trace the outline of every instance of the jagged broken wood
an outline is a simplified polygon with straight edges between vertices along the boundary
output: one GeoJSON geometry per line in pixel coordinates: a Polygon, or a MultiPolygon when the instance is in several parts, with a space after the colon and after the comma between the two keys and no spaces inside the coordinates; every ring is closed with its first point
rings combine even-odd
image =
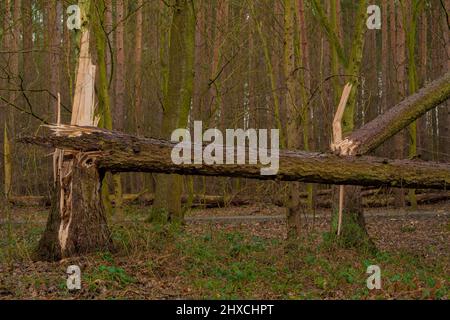
{"type": "MultiPolygon", "coordinates": [[[[333,139],[330,147],[332,151],[337,151],[340,155],[343,149],[337,146],[342,143],[342,118],[344,114],[345,108],[352,89],[352,85],[353,84],[349,83],[345,85],[333,122],[333,139]]],[[[337,235],[339,236],[341,232],[342,220],[344,201],[344,197],[345,189],[343,185],[339,185],[339,197],[338,220],[337,235]]]]}
{"type": "Polygon", "coordinates": [[[363,155],[375,149],[388,139],[397,133],[430,110],[444,102],[450,98],[450,72],[424,87],[416,93],[408,97],[401,102],[373,120],[360,128],[354,131],[337,145],[335,149],[339,149],[340,154],[351,155],[356,154],[363,155]]]}
{"type": "MultiPolygon", "coordinates": [[[[126,172],[146,172],[171,173],[186,175],[222,176],[272,180],[297,181],[316,183],[373,186],[384,186],[410,188],[441,189],[447,189],[450,184],[450,164],[437,163],[414,160],[393,160],[382,158],[362,156],[341,156],[323,153],[280,151],[280,160],[278,173],[274,175],[260,175],[261,164],[249,164],[241,165],[219,164],[208,165],[204,164],[174,164],[171,159],[171,152],[176,143],[163,140],[138,137],[118,132],[105,130],[94,127],[61,126],[55,128],[59,135],[53,134],[43,137],[31,137],[21,138],[21,142],[76,151],[84,153],[84,162],[80,165],[96,167],[99,171],[126,172]]],[[[203,146],[195,146],[193,148],[203,148],[203,146]]]]}
{"type": "MultiPolygon", "coordinates": [[[[53,158],[54,182],[50,213],[47,222],[46,228],[39,242],[34,258],[41,260],[56,260],[97,250],[112,249],[112,243],[107,223],[100,192],[102,177],[102,173],[94,167],[87,166],[84,160],[85,154],[81,152],[75,152],[61,148],[56,148],[53,158]]],[[[95,117],[95,72],[96,68],[93,64],[89,50],[89,30],[82,30],[80,42],[80,53],[78,61],[74,100],[72,110],[71,125],[92,126],[97,125],[99,119],[95,117]]],[[[60,110],[56,111],[56,122],[60,125],[60,110]]]]}

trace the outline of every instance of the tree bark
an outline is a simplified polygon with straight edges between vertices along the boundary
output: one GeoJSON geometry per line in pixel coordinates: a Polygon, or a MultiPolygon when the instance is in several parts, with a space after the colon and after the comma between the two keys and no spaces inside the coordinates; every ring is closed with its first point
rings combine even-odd
{"type": "MultiPolygon", "coordinates": [[[[169,58],[167,85],[164,95],[164,105],[161,135],[164,138],[169,138],[172,131],[177,128],[186,128],[191,106],[194,77],[195,29],[195,24],[192,0],[177,0],[173,9],[173,15],[170,33],[169,58]]],[[[150,216],[150,221],[160,221],[164,222],[163,211],[168,209],[167,218],[174,221],[183,221],[183,214],[181,206],[182,181],[180,176],[157,176],[157,185],[156,185],[154,209],[150,216]]]]}
{"type": "MultiPolygon", "coordinates": [[[[405,79],[406,67],[405,44],[405,35],[403,23],[403,18],[400,11],[400,4],[398,4],[398,8],[396,8],[397,3],[394,1],[392,9],[395,13],[396,18],[395,23],[396,27],[395,32],[396,36],[395,62],[394,68],[396,71],[396,93],[395,98],[396,102],[403,100],[406,96],[405,79]]],[[[405,156],[405,137],[406,133],[404,129],[394,136],[394,146],[395,157],[402,160],[405,156]]],[[[405,207],[405,198],[404,193],[399,190],[396,190],[396,203],[397,207],[405,207]]]]}
{"type": "Polygon", "coordinates": [[[143,0],[137,0],[137,4],[136,4],[138,8],[136,14],[136,34],[134,56],[135,69],[134,86],[135,84],[134,93],[134,109],[135,121],[136,133],[140,136],[143,132],[143,128],[145,121],[145,113],[142,107],[142,76],[141,72],[142,64],[142,54],[143,32],[143,0]]]}
{"type": "MultiPolygon", "coordinates": [[[[114,101],[115,103],[114,126],[115,130],[124,131],[126,115],[125,106],[125,75],[126,71],[125,62],[124,32],[125,6],[124,0],[116,0],[116,26],[117,24],[116,33],[116,45],[115,49],[116,57],[115,91],[115,97],[114,101]]],[[[116,210],[120,212],[122,209],[122,181],[120,175],[113,175],[114,191],[117,203],[116,210]]]]}
{"type": "MultiPolygon", "coordinates": [[[[287,148],[294,150],[299,148],[300,144],[299,118],[299,114],[295,99],[297,86],[296,87],[295,66],[294,31],[294,0],[284,0],[284,75],[286,83],[285,99],[287,116],[287,133],[286,138],[287,148]]],[[[300,183],[292,183],[289,187],[289,199],[287,204],[288,210],[287,218],[288,230],[288,237],[292,239],[300,235],[300,216],[299,203],[300,183]]]]}
{"type": "Polygon", "coordinates": [[[126,134],[92,127],[63,126],[56,132],[61,136],[53,135],[45,137],[35,137],[21,138],[20,142],[29,143],[69,150],[88,152],[92,160],[99,169],[115,172],[148,172],[171,173],[186,175],[220,176],[239,177],[267,180],[297,181],[329,184],[373,186],[384,186],[412,188],[446,189],[450,184],[450,165],[445,163],[438,163],[408,160],[395,160],[373,157],[361,156],[357,157],[307,152],[280,151],[279,168],[277,175],[261,175],[262,164],[248,164],[242,165],[222,164],[205,165],[187,164],[176,165],[172,162],[171,155],[172,149],[176,144],[168,141],[148,138],[141,138],[126,134]]]}
{"type": "Polygon", "coordinates": [[[101,197],[101,184],[103,173],[90,163],[90,159],[84,160],[80,153],[78,156],[66,156],[65,162],[68,157],[73,158],[67,162],[71,168],[70,174],[66,176],[54,188],[51,211],[47,223],[46,230],[39,242],[34,259],[52,261],[72,256],[105,250],[112,250],[113,246],[101,197]],[[61,189],[66,191],[63,198],[58,195],[61,189]]]}

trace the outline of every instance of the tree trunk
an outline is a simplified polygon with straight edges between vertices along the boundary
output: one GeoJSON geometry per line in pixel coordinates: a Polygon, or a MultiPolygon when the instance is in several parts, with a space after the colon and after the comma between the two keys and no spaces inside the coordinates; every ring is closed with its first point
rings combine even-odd
{"type": "Polygon", "coordinates": [[[48,29],[46,32],[49,38],[49,51],[47,55],[47,65],[52,66],[49,77],[50,85],[50,92],[53,97],[49,97],[50,101],[50,114],[57,115],[58,102],[55,98],[60,91],[60,74],[59,76],[61,50],[60,46],[62,37],[61,23],[62,9],[62,4],[60,0],[55,2],[49,2],[47,10],[48,17],[46,17],[48,22],[48,29]]]}
{"type": "MultiPolygon", "coordinates": [[[[295,99],[297,86],[296,87],[295,66],[294,31],[294,0],[284,0],[284,75],[286,82],[285,100],[287,115],[287,149],[295,150],[299,148],[300,135],[299,126],[299,114],[295,99]]],[[[292,239],[300,235],[300,217],[299,202],[300,184],[296,182],[289,185],[289,194],[287,219],[288,229],[288,238],[292,239]]]]}
{"type": "MultiPolygon", "coordinates": [[[[397,88],[396,101],[402,101],[406,96],[405,79],[406,67],[405,44],[405,33],[404,28],[403,19],[400,8],[395,9],[395,3],[392,9],[396,11],[396,54],[395,69],[397,70],[396,75],[396,82],[397,88]]],[[[405,152],[404,148],[405,144],[405,131],[401,130],[394,138],[395,144],[395,157],[402,160],[405,156],[405,152]]],[[[400,207],[405,207],[405,197],[403,192],[396,190],[397,206],[400,207]]]]}
{"type": "MultiPolygon", "coordinates": [[[[444,105],[440,107],[439,114],[440,115],[439,122],[441,124],[440,129],[440,134],[441,138],[439,144],[440,148],[439,152],[440,152],[439,160],[449,162],[450,154],[450,145],[449,141],[450,137],[450,101],[447,101],[444,105]]],[[[450,0],[444,0],[443,2],[447,15],[441,15],[444,17],[440,19],[440,24],[443,31],[442,32],[445,43],[444,54],[444,58],[442,63],[443,69],[450,73],[450,36],[448,26],[449,23],[448,16],[450,13],[450,0]]]]}
{"type": "MultiPolygon", "coordinates": [[[[381,113],[387,112],[388,108],[388,94],[389,86],[388,82],[389,76],[389,41],[388,18],[388,3],[386,2],[382,7],[382,23],[381,27],[382,29],[381,60],[381,66],[382,78],[381,83],[382,88],[381,90],[382,94],[381,101],[381,113]]],[[[388,149],[386,145],[384,145],[381,154],[386,155],[388,149]]]]}
{"type": "MultiPolygon", "coordinates": [[[[310,97],[311,79],[309,60],[309,43],[306,20],[305,5],[303,0],[297,0],[297,4],[298,36],[300,40],[299,49],[299,67],[304,71],[298,73],[299,77],[300,92],[301,116],[302,126],[303,150],[308,151],[312,150],[311,127],[311,114],[310,105],[308,102],[310,97]]],[[[309,195],[308,197],[307,206],[309,212],[313,214],[314,208],[314,201],[313,197],[314,189],[312,184],[307,184],[306,189],[309,195]]]]}
{"type": "MultiPolygon", "coordinates": [[[[286,147],[284,129],[281,122],[281,111],[280,100],[278,95],[278,91],[276,71],[274,68],[266,36],[263,32],[262,27],[262,23],[259,18],[255,16],[255,9],[254,2],[251,6],[252,13],[254,17],[254,21],[255,27],[261,41],[262,48],[264,55],[265,63],[270,84],[270,90],[272,95],[273,103],[273,112],[275,123],[276,128],[280,130],[280,143],[282,148],[286,147]]],[[[268,127],[270,125],[267,123],[268,127]]]]}
{"type": "MultiPolygon", "coordinates": [[[[427,23],[428,23],[427,16],[427,12],[428,11],[424,10],[421,16],[420,22],[419,39],[419,72],[420,86],[423,87],[427,83],[428,77],[427,69],[428,65],[428,53],[427,46],[428,48],[427,23]]],[[[418,153],[418,157],[425,160],[427,159],[427,148],[429,145],[427,134],[427,114],[418,119],[417,124],[418,137],[417,145],[418,153]]]]}
{"type": "Polygon", "coordinates": [[[39,242],[38,248],[35,254],[35,259],[51,261],[92,252],[112,250],[113,246],[101,196],[101,188],[102,174],[93,166],[89,162],[85,162],[81,156],[74,156],[70,162],[71,170],[70,175],[61,180],[62,184],[58,183],[53,191],[53,201],[45,232],[39,242]],[[65,190],[65,197],[59,197],[60,189],[65,190]]]}
{"type": "Polygon", "coordinates": [[[141,138],[117,132],[92,127],[62,126],[55,129],[60,136],[37,137],[23,138],[18,141],[29,143],[91,153],[87,155],[100,170],[116,172],[148,172],[171,173],[189,175],[222,176],[250,178],[265,180],[297,181],[328,184],[402,187],[407,188],[425,188],[446,189],[450,183],[450,169],[449,164],[406,160],[393,160],[382,158],[362,156],[358,157],[306,152],[280,151],[278,172],[274,175],[261,175],[262,164],[247,164],[241,165],[233,164],[186,164],[174,165],[171,156],[172,150],[176,143],[157,139],[141,138]],[[65,135],[81,135],[71,137],[65,135]]]}
{"type": "MultiPolygon", "coordinates": [[[[177,128],[186,128],[191,105],[194,75],[195,29],[195,25],[193,7],[191,0],[177,0],[173,10],[173,17],[170,34],[168,75],[167,84],[167,88],[164,99],[164,110],[161,136],[167,139],[170,137],[172,131],[177,128]]],[[[157,177],[157,182],[155,202],[150,217],[150,221],[164,222],[167,218],[172,221],[179,222],[183,221],[183,213],[181,209],[181,203],[182,183],[181,176],[173,176],[169,177],[161,175],[157,177]],[[168,208],[167,216],[164,218],[164,211],[168,208]]]]}
{"type": "MultiPolygon", "coordinates": [[[[124,31],[125,7],[124,0],[116,0],[116,23],[117,27],[115,32],[116,36],[115,48],[116,58],[115,90],[115,101],[114,126],[116,130],[124,131],[125,115],[126,115],[125,106],[125,64],[124,31]]],[[[114,192],[116,199],[116,209],[119,213],[122,209],[122,183],[120,175],[113,175],[114,188],[114,192]]]]}
{"type": "Polygon", "coordinates": [[[220,123],[219,118],[223,119],[225,115],[221,114],[222,108],[222,100],[220,88],[221,87],[219,78],[220,74],[220,68],[219,68],[221,61],[224,42],[226,32],[226,28],[229,12],[229,5],[228,0],[223,0],[216,3],[217,7],[216,14],[216,25],[212,49],[213,47],[213,53],[210,77],[208,86],[210,87],[208,93],[210,116],[209,123],[212,127],[216,127],[220,123]]]}
{"type": "Polygon", "coordinates": [[[2,102],[6,103],[0,106],[1,109],[0,114],[3,120],[1,124],[4,130],[1,130],[3,140],[4,182],[4,193],[8,198],[13,191],[13,161],[14,147],[13,142],[15,134],[15,119],[13,110],[9,104],[17,104],[17,99],[16,82],[18,82],[19,74],[19,47],[20,31],[19,27],[20,9],[20,0],[16,0],[12,1],[13,10],[11,13],[11,1],[7,0],[5,4],[4,22],[3,25],[5,32],[3,36],[3,48],[7,53],[2,54],[6,64],[5,68],[2,72],[2,87],[6,89],[6,100],[2,96],[2,102]]]}
{"type": "Polygon", "coordinates": [[[143,23],[143,0],[137,0],[137,4],[136,4],[138,8],[136,14],[136,33],[134,53],[135,72],[134,85],[135,85],[134,92],[134,103],[135,111],[134,109],[136,132],[140,136],[143,132],[143,126],[145,122],[145,113],[142,107],[142,89],[141,91],[142,83],[142,76],[141,72],[142,62],[142,49],[143,29],[142,31],[143,23]]]}
{"type": "Polygon", "coordinates": [[[23,73],[25,88],[28,88],[31,82],[33,74],[31,71],[33,67],[33,55],[32,51],[33,47],[33,27],[32,4],[32,0],[22,0],[22,13],[23,21],[22,19],[23,39],[23,48],[24,52],[23,57],[23,73]]]}

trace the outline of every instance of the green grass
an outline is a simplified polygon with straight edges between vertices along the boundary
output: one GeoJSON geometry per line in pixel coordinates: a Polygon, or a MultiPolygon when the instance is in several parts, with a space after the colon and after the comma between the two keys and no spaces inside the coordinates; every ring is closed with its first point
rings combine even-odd
{"type": "Polygon", "coordinates": [[[402,298],[448,299],[450,281],[447,256],[429,261],[419,254],[381,251],[374,254],[342,248],[327,238],[321,239],[319,233],[298,241],[295,246],[287,246],[283,239],[258,236],[246,229],[238,228],[221,228],[206,226],[190,233],[181,226],[155,225],[139,222],[114,225],[111,229],[117,251],[113,253],[99,253],[54,264],[33,264],[29,257],[39,238],[42,228],[32,224],[17,225],[12,227],[9,238],[5,237],[5,228],[0,229],[1,234],[0,267],[15,264],[13,273],[4,272],[0,279],[0,289],[5,287],[14,292],[15,297],[30,297],[30,292],[37,291],[39,296],[46,293],[53,297],[66,298],[74,296],[65,287],[65,268],[71,264],[81,264],[83,291],[74,294],[83,298],[99,297],[107,299],[130,298],[130,292],[142,292],[142,297],[157,297],[152,290],[173,291],[176,297],[220,299],[314,299],[326,298],[365,299],[402,298]],[[369,291],[366,286],[366,267],[373,264],[381,266],[382,290],[369,291]]]}

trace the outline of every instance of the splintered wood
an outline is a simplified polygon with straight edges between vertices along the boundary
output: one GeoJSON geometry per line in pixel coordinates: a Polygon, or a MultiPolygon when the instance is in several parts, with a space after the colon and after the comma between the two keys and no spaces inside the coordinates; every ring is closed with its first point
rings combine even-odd
{"type": "MultiPolygon", "coordinates": [[[[71,125],[86,126],[96,126],[99,120],[94,118],[95,106],[95,66],[92,62],[89,50],[89,31],[83,31],[80,44],[80,52],[76,76],[75,92],[73,102],[71,120],[71,125]]],[[[59,179],[59,210],[61,221],[59,228],[58,237],[62,253],[65,249],[72,219],[73,193],[73,183],[72,179],[74,163],[80,155],[79,153],[67,152],[61,149],[56,149],[55,153],[54,162],[55,184],[59,179]],[[71,154],[70,158],[66,157],[71,154]]],[[[59,106],[59,100],[58,102],[57,126],[61,126],[61,120],[59,106]]]]}
{"type": "Polygon", "coordinates": [[[343,140],[342,133],[342,120],[347,102],[353,86],[349,83],[345,85],[336,113],[334,118],[332,126],[333,130],[333,140],[330,146],[331,150],[336,153],[340,155],[352,155],[352,146],[348,142],[348,140],[343,140]]]}
{"type": "Polygon", "coordinates": [[[95,92],[94,88],[95,82],[95,73],[96,67],[92,63],[91,56],[89,52],[89,32],[85,31],[82,35],[80,49],[80,53],[76,79],[75,92],[73,102],[71,122],[72,125],[85,126],[96,126],[99,120],[94,117],[95,106],[95,92]]]}
{"type": "MultiPolygon", "coordinates": [[[[330,146],[331,150],[338,153],[340,155],[348,155],[352,154],[352,150],[348,147],[347,141],[342,141],[342,120],[347,102],[353,86],[349,83],[344,87],[340,102],[337,109],[333,122],[333,140],[330,146]]],[[[337,235],[339,236],[341,232],[342,219],[344,202],[344,186],[340,184],[339,189],[339,203],[338,220],[337,235]]]]}

